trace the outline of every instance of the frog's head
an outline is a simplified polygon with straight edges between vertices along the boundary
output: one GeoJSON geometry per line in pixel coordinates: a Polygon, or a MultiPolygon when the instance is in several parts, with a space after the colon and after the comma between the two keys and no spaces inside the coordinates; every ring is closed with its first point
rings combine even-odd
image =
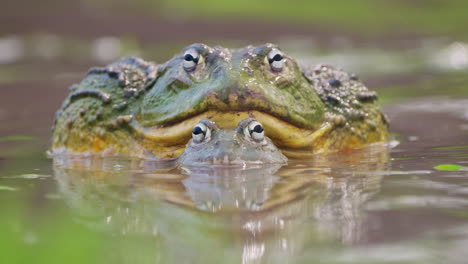
{"type": "Polygon", "coordinates": [[[240,122],[236,129],[220,129],[215,122],[208,120],[203,120],[194,126],[192,133],[192,138],[188,143],[183,153],[179,159],[179,163],[183,165],[215,164],[228,165],[263,164],[282,164],[286,163],[287,159],[277,148],[265,134],[263,126],[256,120],[251,117],[240,122]]]}
{"type": "Polygon", "coordinates": [[[296,148],[308,145],[301,138],[318,129],[324,118],[324,106],[311,85],[303,75],[297,63],[272,43],[256,47],[250,46],[236,50],[231,50],[220,47],[212,47],[202,44],[194,44],[185,48],[166,63],[159,66],[157,79],[143,99],[135,116],[135,121],[145,128],[148,134],[157,134],[158,145],[173,146],[183,146],[190,137],[193,126],[201,119],[208,119],[216,122],[219,127],[225,129],[232,128],[242,120],[250,117],[259,120],[267,130],[267,134],[278,146],[296,148]]]}

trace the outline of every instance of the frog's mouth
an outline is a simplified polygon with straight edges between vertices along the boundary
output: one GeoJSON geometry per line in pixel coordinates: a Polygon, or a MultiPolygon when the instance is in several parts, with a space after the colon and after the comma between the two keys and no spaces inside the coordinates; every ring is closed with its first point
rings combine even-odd
{"type": "Polygon", "coordinates": [[[325,122],[315,130],[309,130],[301,128],[268,114],[258,111],[218,111],[210,110],[194,116],[172,125],[164,127],[154,127],[146,128],[142,126],[134,119],[130,125],[142,140],[144,146],[150,149],[158,149],[158,151],[163,151],[167,149],[181,153],[186,144],[191,137],[193,127],[201,120],[212,120],[220,127],[224,129],[230,129],[236,127],[239,122],[247,118],[254,118],[260,122],[263,126],[266,134],[274,143],[279,148],[287,154],[287,150],[311,150],[314,143],[318,140],[332,128],[331,122],[325,122]]]}

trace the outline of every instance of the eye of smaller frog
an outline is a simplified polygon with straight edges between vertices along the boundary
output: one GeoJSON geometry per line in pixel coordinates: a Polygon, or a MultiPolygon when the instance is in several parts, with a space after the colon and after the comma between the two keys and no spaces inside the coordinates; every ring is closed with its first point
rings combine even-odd
{"type": "Polygon", "coordinates": [[[282,52],[279,50],[275,48],[268,53],[267,58],[269,63],[272,70],[273,71],[277,72],[281,72],[284,66],[285,60],[282,52]]]}
{"type": "Polygon", "coordinates": [[[192,132],[192,136],[193,142],[198,143],[200,143],[204,141],[209,141],[211,137],[211,129],[204,124],[203,123],[199,123],[193,128],[192,132]]]}
{"type": "Polygon", "coordinates": [[[244,128],[244,133],[246,136],[250,136],[254,141],[258,142],[262,142],[264,139],[265,138],[264,133],[264,129],[262,125],[257,121],[253,120],[244,128]]]}
{"type": "Polygon", "coordinates": [[[193,71],[199,63],[200,64],[203,60],[203,58],[200,53],[196,50],[192,48],[192,49],[187,50],[184,54],[184,57],[183,66],[186,71],[193,71]]]}

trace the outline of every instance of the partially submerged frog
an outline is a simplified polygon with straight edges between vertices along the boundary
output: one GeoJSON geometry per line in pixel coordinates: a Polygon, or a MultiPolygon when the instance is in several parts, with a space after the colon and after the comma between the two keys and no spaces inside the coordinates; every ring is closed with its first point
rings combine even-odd
{"type": "Polygon", "coordinates": [[[66,153],[113,155],[122,154],[145,158],[168,159],[178,157],[183,151],[191,136],[193,127],[201,120],[212,120],[221,129],[232,129],[241,121],[248,118],[254,118],[264,126],[266,134],[285,155],[292,157],[304,157],[316,153],[333,152],[356,148],[375,142],[387,141],[387,123],[379,107],[376,93],[367,89],[356,76],[327,65],[307,66],[300,67],[297,62],[272,44],[232,50],[221,47],[212,47],[202,44],[194,44],[185,48],[166,63],[156,64],[136,58],[124,58],[103,68],[91,68],[83,81],[70,87],[70,93],[56,114],[51,150],[53,154],[66,153]]]}
{"type": "Polygon", "coordinates": [[[179,159],[179,163],[183,165],[215,164],[230,165],[261,164],[286,163],[287,159],[264,133],[264,128],[258,121],[252,118],[249,118],[242,121],[238,124],[237,128],[228,130],[218,128],[215,122],[208,120],[202,120],[192,129],[192,138],[188,143],[185,150],[179,159]]]}

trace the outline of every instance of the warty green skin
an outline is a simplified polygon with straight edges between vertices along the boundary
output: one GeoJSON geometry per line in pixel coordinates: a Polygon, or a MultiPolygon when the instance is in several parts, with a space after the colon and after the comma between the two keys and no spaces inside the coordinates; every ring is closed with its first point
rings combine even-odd
{"type": "Polygon", "coordinates": [[[270,44],[255,47],[251,46],[234,50],[193,43],[164,64],[156,64],[132,57],[119,60],[103,68],[91,68],[82,82],[69,88],[70,93],[56,114],[53,136],[52,153],[99,153],[106,155],[126,154],[140,157],[173,158],[179,156],[190,136],[189,130],[176,140],[163,138],[159,141],[147,135],[146,131],[173,127],[208,111],[252,114],[253,110],[271,116],[303,134],[309,134],[328,124],[329,131],[309,145],[292,146],[283,139],[278,139],[278,135],[284,133],[286,137],[289,131],[269,130],[273,142],[282,149],[297,149],[312,152],[326,149],[333,151],[385,140],[387,136],[387,124],[380,110],[375,93],[368,90],[355,76],[330,66],[324,65],[300,67],[293,58],[284,53],[285,63],[282,72],[273,72],[265,55],[277,46],[270,44]],[[187,71],[182,67],[184,52],[190,49],[196,49],[204,59],[193,71],[187,71]]]}
{"type": "Polygon", "coordinates": [[[212,48],[202,44],[194,44],[189,46],[167,63],[160,66],[157,82],[142,100],[135,117],[137,121],[145,127],[156,126],[163,126],[177,122],[207,110],[234,110],[238,111],[255,109],[267,113],[271,113],[280,118],[301,127],[312,129],[323,121],[324,106],[313,89],[312,89],[296,63],[291,58],[287,59],[285,68],[281,74],[273,74],[265,58],[268,52],[277,46],[270,44],[258,47],[248,47],[236,50],[231,50],[220,47],[212,48]],[[204,62],[192,72],[187,72],[181,67],[184,51],[195,48],[204,58],[204,62]]]}

